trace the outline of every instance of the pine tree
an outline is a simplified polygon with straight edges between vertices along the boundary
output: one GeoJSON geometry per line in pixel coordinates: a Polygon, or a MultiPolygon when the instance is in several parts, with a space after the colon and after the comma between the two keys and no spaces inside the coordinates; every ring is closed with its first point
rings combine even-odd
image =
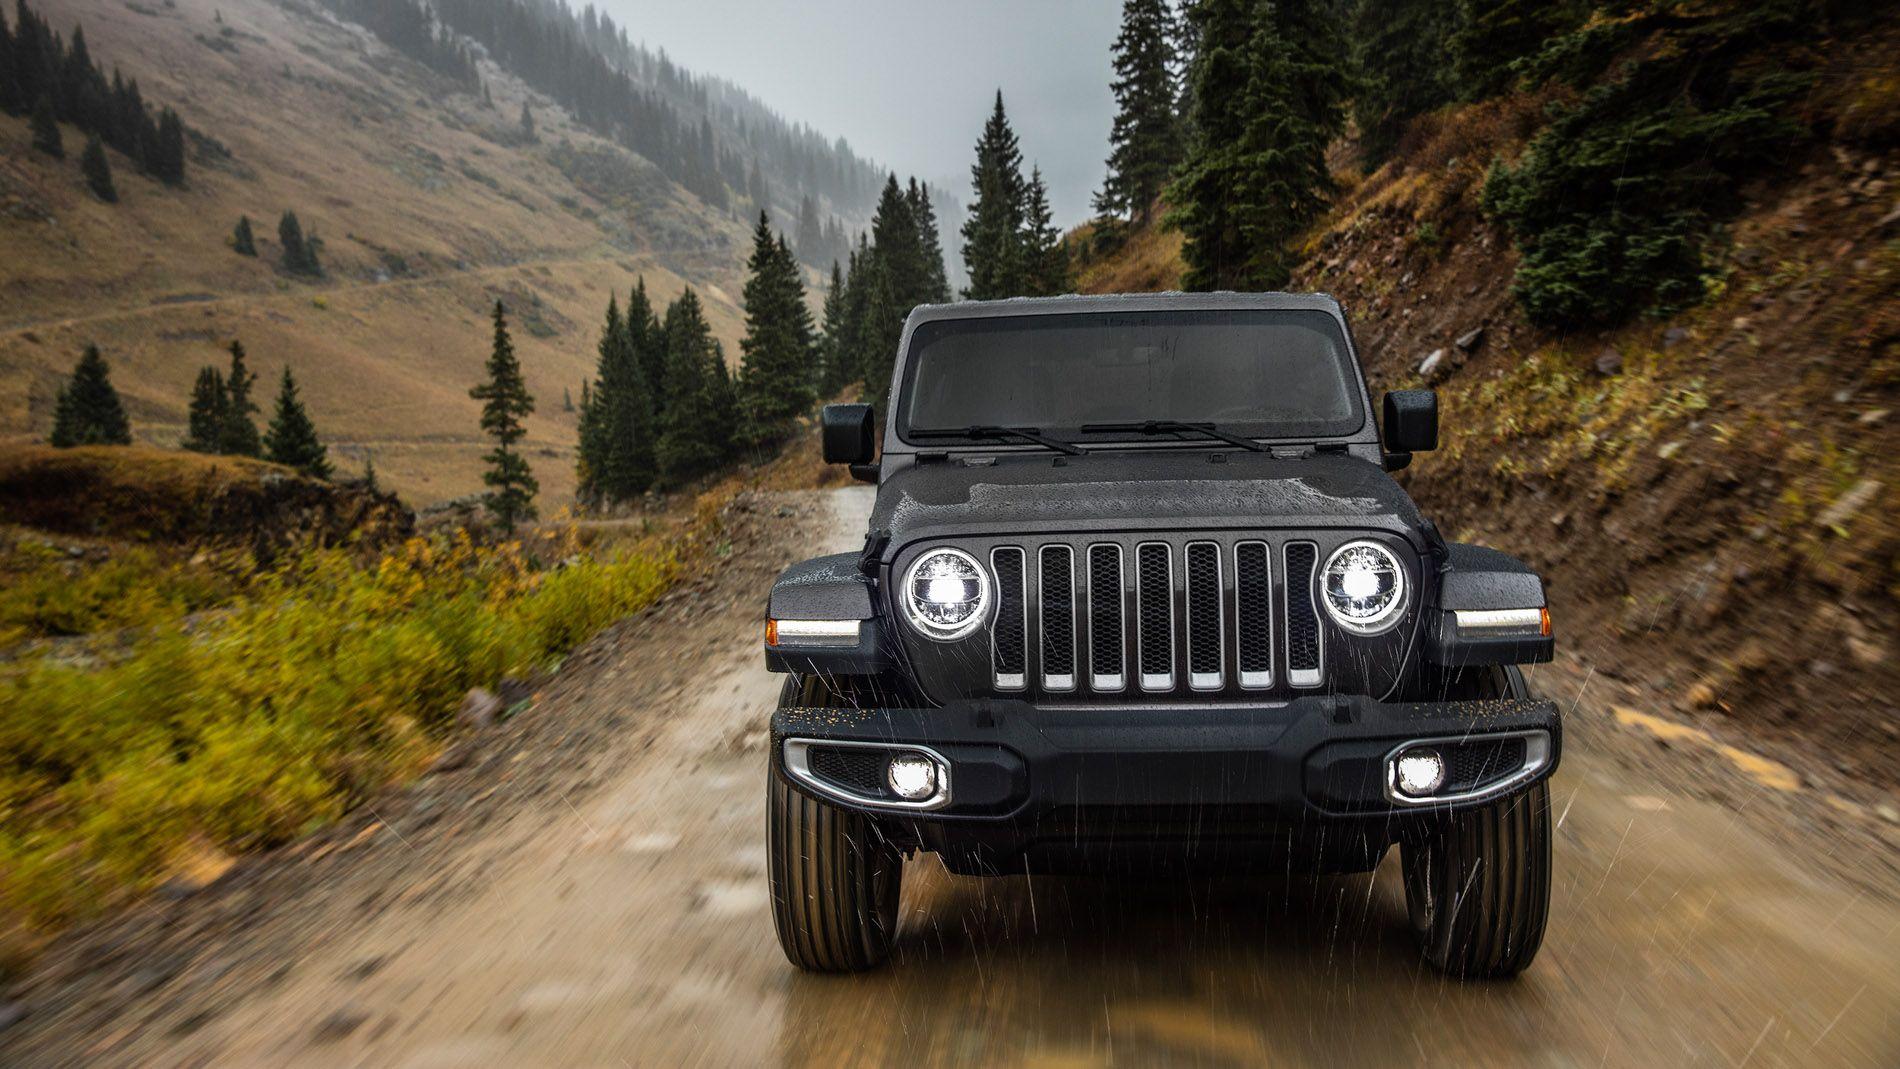
{"type": "Polygon", "coordinates": [[[851,253],[845,278],[839,347],[839,373],[843,384],[867,382],[872,373],[872,363],[868,338],[869,306],[873,288],[873,276],[876,272],[874,255],[865,236],[861,232],[856,249],[851,253]]]}
{"type": "Polygon", "coordinates": [[[195,383],[189,409],[187,434],[182,444],[183,448],[198,453],[214,454],[220,451],[221,434],[228,403],[227,393],[223,377],[214,367],[206,366],[201,369],[195,383]]]}
{"type": "Polygon", "coordinates": [[[961,232],[965,240],[963,254],[970,281],[964,296],[980,300],[1022,295],[1026,288],[1027,273],[1021,239],[1025,209],[1020,147],[1007,119],[1000,89],[996,96],[993,112],[976,146],[977,159],[972,169],[974,200],[961,232]]]}
{"type": "Polygon", "coordinates": [[[256,378],[246,367],[246,352],[241,342],[234,339],[229,348],[231,359],[230,368],[224,379],[225,398],[218,436],[218,452],[222,454],[256,457],[261,455],[262,449],[258,431],[251,415],[259,410],[250,395],[256,378]]]}
{"type": "Polygon", "coordinates": [[[749,275],[743,294],[747,331],[741,343],[740,405],[742,412],[741,443],[756,450],[774,447],[789,434],[797,418],[809,410],[815,399],[813,383],[814,351],[812,323],[795,257],[782,237],[774,236],[765,213],[761,213],[754,234],[754,249],[748,263],[749,275]]]}
{"type": "Polygon", "coordinates": [[[1169,0],[1124,0],[1121,31],[1113,45],[1117,112],[1110,135],[1111,148],[1104,185],[1094,200],[1097,212],[1132,218],[1137,225],[1147,225],[1153,205],[1183,153],[1175,76],[1175,20],[1169,0]]]}
{"type": "Polygon", "coordinates": [[[35,149],[57,159],[64,159],[63,139],[50,94],[41,94],[31,116],[32,144],[35,149]]]}
{"type": "Polygon", "coordinates": [[[242,215],[234,230],[232,242],[234,250],[241,255],[251,257],[257,257],[257,252],[252,225],[247,215],[242,215]]]}
{"type": "Polygon", "coordinates": [[[533,499],[539,488],[526,458],[514,447],[526,434],[524,419],[534,411],[533,397],[528,393],[509,334],[504,305],[497,300],[493,316],[493,347],[486,366],[488,380],[470,390],[470,397],[483,402],[481,427],[497,444],[485,457],[490,469],[483,476],[484,483],[491,488],[484,498],[486,506],[511,536],[519,523],[536,517],[533,499]]]}
{"type": "Polygon", "coordinates": [[[96,345],[88,345],[77,364],[70,381],[59,391],[50,441],[55,447],[66,448],[84,445],[130,445],[129,423],[118,394],[111,384],[108,365],[96,345]]]}
{"type": "Polygon", "coordinates": [[[22,106],[17,73],[16,39],[8,26],[4,10],[0,8],[0,113],[17,114],[22,106]]]}
{"type": "Polygon", "coordinates": [[[810,195],[806,194],[801,198],[796,245],[798,257],[806,263],[821,264],[826,253],[823,228],[815,205],[810,195]]]}
{"type": "Polygon", "coordinates": [[[846,297],[844,276],[839,263],[834,259],[823,306],[817,381],[817,388],[821,398],[829,398],[835,395],[851,378],[844,348],[845,312],[846,297]]]}
{"type": "Polygon", "coordinates": [[[154,174],[165,184],[176,186],[184,184],[186,163],[184,126],[176,113],[168,107],[161,111],[158,121],[155,152],[148,162],[154,174]]]}
{"type": "Polygon", "coordinates": [[[1479,204],[1513,236],[1519,254],[1512,291],[1529,319],[1540,327],[1568,329],[1612,327],[1638,312],[1664,313],[1706,302],[1721,258],[1727,221],[1747,207],[1743,183],[1785,164],[1791,152],[1815,135],[1799,101],[1813,91],[1813,71],[1803,70],[1821,33],[1810,8],[1794,2],[1698,6],[1644,6],[1628,20],[1596,19],[1550,43],[1518,71],[1571,84],[1595,81],[1582,94],[1562,94],[1545,112],[1546,124],[1512,162],[1494,161],[1486,176],[1479,204]]]}
{"type": "Polygon", "coordinates": [[[612,502],[631,500],[647,490],[654,481],[653,403],[632,332],[634,322],[621,316],[615,299],[611,299],[598,347],[597,381],[583,394],[587,409],[583,416],[580,481],[584,494],[594,500],[612,502]]]}
{"type": "Polygon", "coordinates": [[[1325,208],[1333,186],[1324,151],[1341,129],[1348,81],[1340,63],[1343,47],[1330,0],[1284,0],[1268,6],[1245,0],[1203,0],[1187,10],[1201,41],[1191,78],[1195,90],[1197,139],[1170,190],[1170,221],[1185,233],[1186,285],[1192,289],[1264,290],[1286,285],[1295,259],[1292,243],[1325,208]]]}
{"type": "Polygon", "coordinates": [[[1202,51],[1202,30],[1198,21],[1190,17],[1191,9],[1201,0],[1183,0],[1178,14],[1173,20],[1174,81],[1177,91],[1176,114],[1184,157],[1200,135],[1194,116],[1198,113],[1198,100],[1192,75],[1202,51]]]}
{"type": "Polygon", "coordinates": [[[654,309],[641,276],[630,296],[625,318],[630,336],[633,340],[643,379],[646,384],[652,409],[656,415],[664,405],[666,398],[664,392],[668,361],[668,342],[665,329],[654,309]]]}
{"type": "Polygon", "coordinates": [[[892,390],[895,355],[908,308],[900,303],[888,272],[884,270],[880,259],[873,257],[870,268],[862,334],[865,398],[875,402],[887,398],[892,390]]]}
{"type": "Polygon", "coordinates": [[[321,442],[301,400],[291,371],[285,367],[274,413],[264,439],[266,449],[265,458],[274,463],[294,468],[313,478],[328,480],[332,473],[326,448],[321,442]]]}
{"type": "Polygon", "coordinates": [[[851,246],[842,224],[836,215],[832,215],[826,225],[825,239],[826,256],[835,262],[848,257],[851,246]]]}
{"type": "Polygon", "coordinates": [[[1033,168],[1026,195],[1023,244],[1028,276],[1025,294],[1031,296],[1051,296],[1069,292],[1071,287],[1068,250],[1062,239],[1062,232],[1052,223],[1052,211],[1047,198],[1047,189],[1038,168],[1033,168]]]}
{"type": "Polygon", "coordinates": [[[727,429],[716,453],[721,464],[730,460],[734,452],[733,433],[740,425],[740,408],[737,376],[730,371],[723,344],[715,338],[711,344],[708,379],[711,411],[713,415],[712,427],[727,429]]]}
{"type": "Polygon", "coordinates": [[[286,211],[280,219],[279,230],[279,240],[283,250],[282,268],[290,273],[318,277],[322,272],[312,239],[307,239],[294,211],[286,211]]]}
{"type": "Polygon", "coordinates": [[[906,310],[913,305],[929,301],[932,283],[911,200],[892,174],[888,177],[874,213],[871,239],[881,266],[891,283],[894,299],[903,304],[906,310]]]}
{"type": "Polygon", "coordinates": [[[538,134],[534,118],[527,102],[524,100],[520,113],[519,124],[520,133],[523,140],[532,143],[538,142],[538,134]]]}
{"type": "Polygon", "coordinates": [[[567,413],[572,413],[576,411],[570,387],[563,386],[563,411],[567,413]]]}
{"type": "Polygon", "coordinates": [[[727,456],[730,433],[730,405],[730,381],[696,293],[689,287],[666,311],[667,358],[665,388],[667,403],[660,413],[656,458],[662,483],[677,487],[722,465],[727,456]]]}
{"type": "Polygon", "coordinates": [[[1445,58],[1451,33],[1457,25],[1458,5],[1439,0],[1354,0],[1351,30],[1356,85],[1352,113],[1369,167],[1375,167],[1389,157],[1407,120],[1454,99],[1454,81],[1445,58]]]}
{"type": "Polygon", "coordinates": [[[577,430],[576,480],[578,498],[585,504],[596,504],[605,500],[602,475],[606,467],[607,441],[600,409],[588,384],[583,382],[577,430]]]}
{"type": "Polygon", "coordinates": [[[912,177],[905,196],[913,217],[922,266],[918,303],[948,303],[951,298],[941,243],[938,220],[931,201],[928,187],[912,177]]]}
{"type": "Polygon", "coordinates": [[[770,194],[758,159],[755,155],[748,171],[746,188],[750,202],[755,209],[762,211],[769,210],[770,194]]]}
{"type": "Polygon", "coordinates": [[[1513,62],[1536,54],[1548,39],[1581,23],[1589,13],[1590,5],[1580,0],[1457,0],[1457,27],[1449,36],[1453,82],[1465,100],[1480,100],[1508,91],[1514,79],[1513,62]]]}
{"type": "Polygon", "coordinates": [[[106,152],[97,134],[89,137],[81,159],[81,169],[89,187],[100,200],[109,203],[116,203],[118,198],[106,152]]]}
{"type": "Polygon", "coordinates": [[[76,24],[64,58],[55,74],[58,86],[56,102],[62,118],[86,128],[90,117],[83,113],[83,99],[89,74],[93,74],[93,66],[83,26],[76,24]]]}

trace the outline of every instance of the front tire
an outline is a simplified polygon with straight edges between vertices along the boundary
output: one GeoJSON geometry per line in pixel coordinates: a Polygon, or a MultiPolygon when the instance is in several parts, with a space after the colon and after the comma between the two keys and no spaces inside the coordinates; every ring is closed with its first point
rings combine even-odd
{"type": "MultiPolygon", "coordinates": [[[[1530,965],[1540,947],[1549,912],[1551,845],[1548,781],[1484,807],[1447,817],[1423,836],[1401,844],[1401,865],[1411,926],[1426,959],[1445,973],[1470,980],[1512,977],[1530,965]]],[[[1447,698],[1528,698],[1528,688],[1519,668],[1468,670],[1449,684],[1447,698]]]]}
{"type": "Polygon", "coordinates": [[[1418,841],[1402,844],[1401,862],[1411,923],[1425,958],[1442,971],[1465,980],[1514,976],[1530,965],[1540,947],[1548,915],[1550,887],[1550,825],[1548,785],[1540,782],[1526,791],[1475,810],[1453,816],[1418,841]]]}
{"type": "MultiPolygon", "coordinates": [[[[865,816],[812,799],[795,789],[776,771],[776,754],[768,766],[768,873],[776,932],[787,959],[801,969],[817,972],[861,972],[881,966],[889,958],[896,930],[903,857],[865,816]]],[[[817,705],[814,679],[801,686],[795,681],[787,682],[786,699],[817,705]]]]}

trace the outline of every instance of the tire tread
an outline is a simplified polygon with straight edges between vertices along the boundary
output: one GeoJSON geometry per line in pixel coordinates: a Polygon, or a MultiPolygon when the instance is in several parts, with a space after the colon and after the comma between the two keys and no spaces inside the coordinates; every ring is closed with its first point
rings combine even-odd
{"type": "MultiPolygon", "coordinates": [[[[875,968],[888,960],[894,937],[902,860],[897,850],[883,840],[873,822],[861,815],[817,801],[797,790],[768,762],[768,872],[775,929],[786,958],[801,969],[817,972],[856,972],[875,968]]],[[[813,704],[808,682],[800,694],[789,685],[784,699],[813,704]]]]}

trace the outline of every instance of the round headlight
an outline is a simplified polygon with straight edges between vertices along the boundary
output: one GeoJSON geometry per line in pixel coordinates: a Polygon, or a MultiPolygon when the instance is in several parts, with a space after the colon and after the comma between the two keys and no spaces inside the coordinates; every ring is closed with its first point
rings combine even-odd
{"type": "Polygon", "coordinates": [[[900,600],[912,625],[931,638],[947,641],[963,637],[980,625],[989,600],[989,579],[974,557],[963,551],[945,547],[927,551],[913,563],[905,576],[900,600]]]}
{"type": "Polygon", "coordinates": [[[1405,604],[1405,573],[1396,556],[1382,545],[1368,541],[1355,541],[1340,547],[1328,559],[1321,575],[1323,602],[1331,618],[1342,627],[1357,634],[1372,635],[1388,630],[1398,621],[1405,604]]]}

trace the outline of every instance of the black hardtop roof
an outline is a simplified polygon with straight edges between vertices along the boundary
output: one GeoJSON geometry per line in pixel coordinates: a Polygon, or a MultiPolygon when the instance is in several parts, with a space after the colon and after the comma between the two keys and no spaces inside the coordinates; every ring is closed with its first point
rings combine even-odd
{"type": "MultiPolygon", "coordinates": [[[[1111,312],[1275,310],[1304,310],[1321,312],[1334,318],[1342,328],[1364,418],[1360,430],[1339,439],[1365,444],[1376,451],[1378,439],[1367,382],[1340,302],[1330,294],[1273,292],[1247,293],[1225,291],[1204,293],[1173,292],[1016,298],[915,306],[905,321],[890,387],[881,410],[886,429],[884,449],[887,454],[901,454],[917,448],[901,436],[896,402],[912,361],[911,340],[917,328],[926,323],[1016,316],[1111,312]]],[[[1038,447],[985,442],[983,449],[994,453],[1038,447]]]]}
{"type": "Polygon", "coordinates": [[[1245,293],[1225,292],[1203,293],[1173,292],[1014,298],[917,306],[910,314],[907,327],[926,321],[1048,314],[1107,312],[1220,310],[1316,310],[1344,319],[1343,307],[1333,296],[1322,293],[1245,293]]]}

